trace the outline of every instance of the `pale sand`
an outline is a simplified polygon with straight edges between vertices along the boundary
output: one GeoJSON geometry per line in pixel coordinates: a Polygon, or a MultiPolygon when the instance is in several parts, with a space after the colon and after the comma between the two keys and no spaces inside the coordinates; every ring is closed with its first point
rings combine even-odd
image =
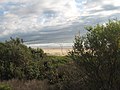
{"type": "Polygon", "coordinates": [[[61,48],[63,49],[59,48],[42,48],[47,55],[53,55],[60,56],[64,56],[68,54],[68,52],[72,50],[72,48],[61,48]]]}

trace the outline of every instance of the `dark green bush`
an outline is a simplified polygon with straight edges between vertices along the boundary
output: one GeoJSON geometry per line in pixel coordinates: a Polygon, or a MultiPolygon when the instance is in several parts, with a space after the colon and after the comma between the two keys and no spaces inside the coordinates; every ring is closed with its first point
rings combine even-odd
{"type": "Polygon", "coordinates": [[[9,85],[5,84],[0,84],[0,90],[13,90],[9,85]]]}
{"type": "Polygon", "coordinates": [[[63,56],[47,56],[42,49],[36,48],[38,49],[34,49],[30,47],[25,46],[22,41],[18,38],[15,39],[11,38],[10,40],[2,43],[0,43],[0,79],[2,80],[17,79],[23,80],[21,79],[30,80],[36,79],[41,80],[48,79],[50,84],[58,83],[62,81],[63,81],[63,73],[59,71],[59,68],[64,66],[66,64],[72,61],[69,57],[63,56]]]}
{"type": "Polygon", "coordinates": [[[91,27],[87,28],[88,32],[86,36],[80,37],[82,36],[76,36],[73,48],[73,51],[70,52],[70,56],[72,57],[75,62],[77,66],[80,70],[81,75],[82,73],[83,83],[83,89],[92,90],[119,90],[120,88],[119,83],[120,85],[120,21],[110,21],[104,25],[99,25],[99,24],[94,27],[91,27]]]}
{"type": "MultiPolygon", "coordinates": [[[[36,61],[38,61],[44,58],[45,55],[42,49],[33,49],[29,48],[23,44],[22,40],[21,40],[18,38],[15,39],[11,38],[10,40],[2,43],[0,43],[0,79],[3,80],[8,80],[14,78],[16,78],[21,79],[26,78],[29,73],[27,73],[27,69],[29,72],[31,69],[30,66],[31,68],[31,62],[36,63],[36,61]],[[28,67],[29,67],[30,70],[28,70],[28,67]]],[[[36,77],[34,74],[36,74],[35,71],[36,73],[36,70],[32,70],[35,73],[33,74],[32,79],[34,76],[34,80],[36,77]]],[[[36,66],[37,68],[37,63],[36,66]]]]}

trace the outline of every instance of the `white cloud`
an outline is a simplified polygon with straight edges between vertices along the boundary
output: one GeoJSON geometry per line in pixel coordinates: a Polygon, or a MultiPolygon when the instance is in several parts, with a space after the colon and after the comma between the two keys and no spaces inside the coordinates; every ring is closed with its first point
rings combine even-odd
{"type": "MultiPolygon", "coordinates": [[[[29,0],[4,0],[1,5],[3,4],[4,12],[4,17],[3,15],[4,20],[4,24],[3,22],[2,24],[5,30],[4,31],[2,35],[13,34],[11,33],[20,32],[28,32],[30,30],[37,30],[38,27],[39,29],[45,26],[53,26],[68,23],[70,21],[74,21],[80,14],[77,9],[75,4],[76,4],[74,0],[65,0],[67,1],[61,0],[57,1],[53,0],[50,1],[46,0],[35,0],[37,1],[29,0]],[[50,18],[45,17],[43,13],[43,12],[47,10],[47,11],[51,10],[55,12],[56,12],[57,16],[55,17],[50,16],[50,18]],[[20,3],[19,7],[18,4],[18,3],[20,3]],[[34,29],[35,28],[37,29],[34,29]]],[[[48,14],[49,16],[49,11],[48,14]]]]}
{"type": "MultiPolygon", "coordinates": [[[[114,10],[113,11],[111,7],[107,12],[104,8],[103,10],[103,6],[109,5],[113,5],[115,7],[119,7],[120,5],[120,1],[118,0],[0,0],[0,37],[5,37],[14,34],[21,33],[25,33],[27,34],[29,32],[39,31],[45,27],[50,27],[48,26],[54,27],[60,25],[68,26],[73,24],[73,22],[85,23],[89,23],[91,24],[93,22],[90,18],[91,22],[89,20],[88,22],[88,17],[92,18],[91,17],[96,19],[95,22],[96,22],[100,21],[98,19],[102,17],[106,17],[113,15],[111,14],[115,14],[119,13],[119,11],[118,9],[114,10]],[[83,19],[82,17],[84,16],[85,18],[83,19]],[[95,16],[97,17],[94,17],[95,16]]],[[[80,26],[83,27],[85,26],[80,26]]],[[[56,28],[57,30],[57,27],[56,28]]]]}

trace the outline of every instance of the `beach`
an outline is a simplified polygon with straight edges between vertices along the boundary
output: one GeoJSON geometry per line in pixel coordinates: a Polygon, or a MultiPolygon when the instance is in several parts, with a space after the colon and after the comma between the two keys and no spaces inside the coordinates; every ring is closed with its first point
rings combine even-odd
{"type": "Polygon", "coordinates": [[[72,50],[72,48],[42,48],[44,52],[48,55],[53,55],[60,56],[64,56],[68,54],[68,52],[72,50]]]}
{"type": "Polygon", "coordinates": [[[60,56],[64,56],[68,54],[68,52],[72,50],[72,47],[73,43],[45,43],[41,44],[42,43],[38,44],[25,44],[29,47],[36,48],[40,48],[48,55],[53,55],[60,56]]]}

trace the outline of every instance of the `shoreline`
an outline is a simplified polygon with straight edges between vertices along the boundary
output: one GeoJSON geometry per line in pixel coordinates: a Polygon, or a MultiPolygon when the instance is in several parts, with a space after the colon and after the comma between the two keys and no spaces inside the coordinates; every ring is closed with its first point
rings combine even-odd
{"type": "Polygon", "coordinates": [[[26,45],[29,47],[36,49],[37,48],[41,48],[44,52],[45,53],[48,55],[50,55],[53,56],[51,55],[58,56],[63,56],[68,55],[68,51],[69,53],[72,49],[72,43],[45,43],[47,44],[43,43],[45,44],[36,44],[26,45]]]}

